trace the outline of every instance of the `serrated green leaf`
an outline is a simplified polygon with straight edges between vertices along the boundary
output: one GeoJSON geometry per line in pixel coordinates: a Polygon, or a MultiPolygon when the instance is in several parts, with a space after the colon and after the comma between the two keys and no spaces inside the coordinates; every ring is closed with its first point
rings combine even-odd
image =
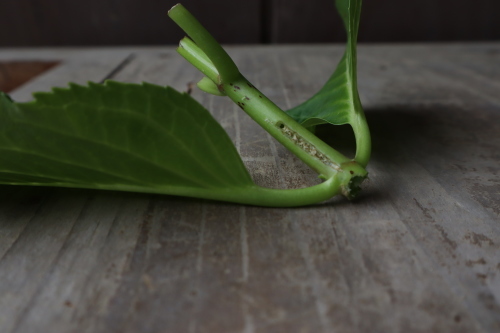
{"type": "Polygon", "coordinates": [[[171,88],[144,83],[140,85],[107,81],[104,85],[91,83],[87,86],[72,84],[67,88],[55,88],[50,93],[34,93],[35,101],[27,103],[14,103],[7,94],[0,92],[0,184],[50,186],[101,189],[179,195],[256,205],[285,207],[305,205],[323,201],[340,192],[343,182],[350,181],[344,177],[332,178],[321,184],[303,189],[284,190],[263,188],[254,184],[229,137],[208,111],[188,95],[177,92],[171,88]]]}
{"type": "Polygon", "coordinates": [[[348,40],[345,52],[334,73],[320,91],[304,103],[288,111],[292,117],[304,126],[309,127],[325,123],[329,123],[337,125],[352,123],[358,115],[363,113],[359,99],[357,88],[356,73],[356,45],[361,9],[362,0],[336,0],[336,7],[344,23],[347,33],[348,40]]]}
{"type": "Polygon", "coordinates": [[[6,94],[0,93],[0,183],[20,185],[41,185],[121,190],[197,196],[197,190],[211,191],[250,187],[254,185],[230,139],[222,128],[202,106],[186,94],[181,94],[170,88],[145,83],[141,85],[120,83],[108,81],[104,85],[91,83],[87,87],[73,84],[67,89],[55,88],[51,93],[35,93],[35,101],[28,103],[13,103],[6,94]]]}

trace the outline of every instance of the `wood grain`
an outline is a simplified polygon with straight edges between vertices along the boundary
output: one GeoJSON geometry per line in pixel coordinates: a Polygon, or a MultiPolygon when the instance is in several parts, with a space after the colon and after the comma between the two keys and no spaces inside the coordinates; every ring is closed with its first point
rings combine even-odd
{"type": "MultiPolygon", "coordinates": [[[[0,186],[0,332],[432,332],[498,332],[500,328],[500,154],[500,99],[498,91],[500,43],[478,44],[383,46],[361,46],[359,52],[360,92],[374,139],[373,157],[369,166],[370,178],[360,199],[351,203],[337,197],[320,205],[294,209],[259,208],[177,197],[83,190],[0,186]]],[[[58,52],[37,50],[43,59],[58,54],[62,64],[11,94],[26,99],[29,92],[74,80],[81,82],[109,78],[131,82],[149,81],[183,90],[202,77],[169,48],[125,48],[58,52]]],[[[296,46],[277,47],[227,48],[247,78],[284,108],[295,106],[321,87],[343,52],[336,46],[296,46]]],[[[224,98],[207,95],[195,89],[192,95],[213,113],[230,135],[257,184],[278,188],[299,187],[317,183],[315,175],[257,126],[240,109],[224,98]]],[[[318,133],[326,141],[350,152],[348,130],[325,126],[318,133]]],[[[0,59],[37,57],[35,52],[8,50],[0,51],[0,59]]]]}

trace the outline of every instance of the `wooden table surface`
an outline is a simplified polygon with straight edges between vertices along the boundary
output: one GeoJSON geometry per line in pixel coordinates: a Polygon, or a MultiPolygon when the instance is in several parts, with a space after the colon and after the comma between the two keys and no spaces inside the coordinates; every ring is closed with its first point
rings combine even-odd
{"type": "MultiPolygon", "coordinates": [[[[370,177],[360,198],[352,203],[338,197],[320,205],[293,209],[262,208],[168,196],[86,190],[0,186],[0,332],[384,332],[500,332],[500,43],[483,44],[367,45],[359,48],[359,89],[373,136],[373,156],[369,167],[370,177]]],[[[170,86],[182,91],[202,76],[170,48],[127,48],[93,49],[0,49],[0,60],[58,60],[62,63],[11,93],[14,100],[29,100],[32,91],[46,91],[52,86],[64,86],[70,81],[81,83],[111,79],[130,82],[146,81],[170,86]]],[[[328,77],[342,53],[343,46],[228,47],[244,75],[282,108],[292,107],[314,93],[328,77]]],[[[279,188],[306,186],[317,182],[315,174],[286,151],[226,98],[209,96],[195,89],[192,95],[214,113],[234,141],[256,183],[279,188]]],[[[325,126],[319,130],[322,138],[349,152],[351,145],[338,142],[347,131],[325,126]]]]}

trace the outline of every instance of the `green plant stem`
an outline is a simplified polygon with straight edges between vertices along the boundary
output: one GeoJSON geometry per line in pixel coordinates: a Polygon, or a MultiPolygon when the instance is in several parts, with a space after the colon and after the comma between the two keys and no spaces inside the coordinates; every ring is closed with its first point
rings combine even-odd
{"type": "Polygon", "coordinates": [[[203,72],[204,59],[208,57],[220,74],[215,82],[219,91],[229,97],[253,119],[277,140],[309,166],[319,173],[320,177],[324,179],[335,179],[339,180],[338,186],[344,195],[350,198],[354,196],[360,179],[364,179],[368,173],[362,166],[346,157],[322,141],[284,112],[243,77],[232,60],[227,64],[221,63],[221,59],[230,59],[226,52],[194,17],[180,4],[175,6],[168,13],[174,20],[193,40],[200,47],[178,48],[184,53],[190,53],[183,56],[203,72]]]}
{"type": "Polygon", "coordinates": [[[356,152],[354,160],[364,167],[366,167],[369,161],[371,154],[371,137],[369,128],[364,113],[361,113],[354,119],[350,123],[353,129],[355,135],[356,147],[356,152]]]}
{"type": "Polygon", "coordinates": [[[214,38],[201,24],[188,10],[180,4],[176,4],[168,13],[171,19],[183,29],[196,43],[204,52],[216,67],[220,75],[221,80],[225,80],[227,81],[234,80],[239,74],[239,70],[233,61],[229,56],[217,42],[214,38]]]}
{"type": "Polygon", "coordinates": [[[215,82],[219,81],[219,74],[215,66],[205,53],[190,39],[186,37],[182,39],[177,50],[179,54],[185,58],[189,62],[199,70],[211,80],[215,82]]]}
{"type": "Polygon", "coordinates": [[[352,85],[353,88],[351,97],[353,101],[355,110],[362,110],[355,113],[355,118],[350,121],[355,136],[356,144],[356,154],[354,159],[365,168],[369,161],[371,154],[371,137],[369,129],[361,103],[357,86],[357,52],[356,45],[358,26],[352,26],[352,23],[349,19],[349,23],[346,27],[347,30],[351,30],[355,33],[353,37],[349,34],[346,50],[346,52],[351,55],[345,59],[348,63],[346,67],[350,69],[350,76],[353,80],[352,85]],[[351,64],[348,62],[354,62],[351,64]]]}
{"type": "Polygon", "coordinates": [[[341,164],[351,161],[349,159],[322,141],[284,112],[257,89],[241,75],[238,79],[221,85],[219,89],[223,90],[227,95],[255,121],[276,139],[308,165],[320,174],[320,177],[326,179],[330,178],[341,170],[341,164]]]}
{"type": "MultiPolygon", "coordinates": [[[[258,186],[242,187],[218,189],[192,189],[185,187],[146,187],[130,185],[111,185],[89,184],[77,183],[79,184],[63,183],[40,184],[32,183],[31,185],[77,188],[83,188],[131,192],[161,194],[167,193],[174,195],[212,200],[223,201],[241,204],[272,207],[289,207],[304,206],[313,204],[327,200],[341,192],[342,188],[340,184],[341,178],[332,178],[322,183],[307,188],[293,189],[271,189],[258,186]]],[[[15,182],[10,185],[17,185],[15,182]]]]}

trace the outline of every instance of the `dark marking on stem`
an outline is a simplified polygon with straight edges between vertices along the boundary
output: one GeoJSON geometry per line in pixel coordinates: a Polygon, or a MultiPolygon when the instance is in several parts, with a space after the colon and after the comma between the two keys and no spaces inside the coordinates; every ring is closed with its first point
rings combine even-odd
{"type": "Polygon", "coordinates": [[[233,86],[233,83],[230,83],[230,86],[233,86]]]}
{"type": "Polygon", "coordinates": [[[234,89],[235,88],[238,90],[242,89],[238,86],[234,85],[234,89]]]}
{"type": "Polygon", "coordinates": [[[354,174],[354,171],[350,170],[350,174],[354,174]]]}
{"type": "Polygon", "coordinates": [[[224,85],[222,84],[218,84],[220,85],[217,85],[218,90],[222,93],[225,94],[226,94],[225,92],[224,85]]]}
{"type": "Polygon", "coordinates": [[[250,100],[250,98],[246,96],[243,98],[246,100],[250,100]]]}
{"type": "Polygon", "coordinates": [[[279,128],[282,133],[289,139],[298,147],[305,151],[305,152],[321,161],[324,164],[337,170],[339,170],[339,167],[325,155],[319,151],[318,151],[316,147],[301,136],[297,133],[288,127],[281,121],[274,125],[279,128]]]}
{"type": "Polygon", "coordinates": [[[237,105],[243,110],[245,110],[244,107],[245,104],[241,102],[237,102],[237,105]]]}
{"type": "Polygon", "coordinates": [[[255,88],[251,83],[247,83],[250,88],[255,88]]]}
{"type": "Polygon", "coordinates": [[[261,94],[260,96],[259,94],[259,98],[262,98],[261,94]]]}

